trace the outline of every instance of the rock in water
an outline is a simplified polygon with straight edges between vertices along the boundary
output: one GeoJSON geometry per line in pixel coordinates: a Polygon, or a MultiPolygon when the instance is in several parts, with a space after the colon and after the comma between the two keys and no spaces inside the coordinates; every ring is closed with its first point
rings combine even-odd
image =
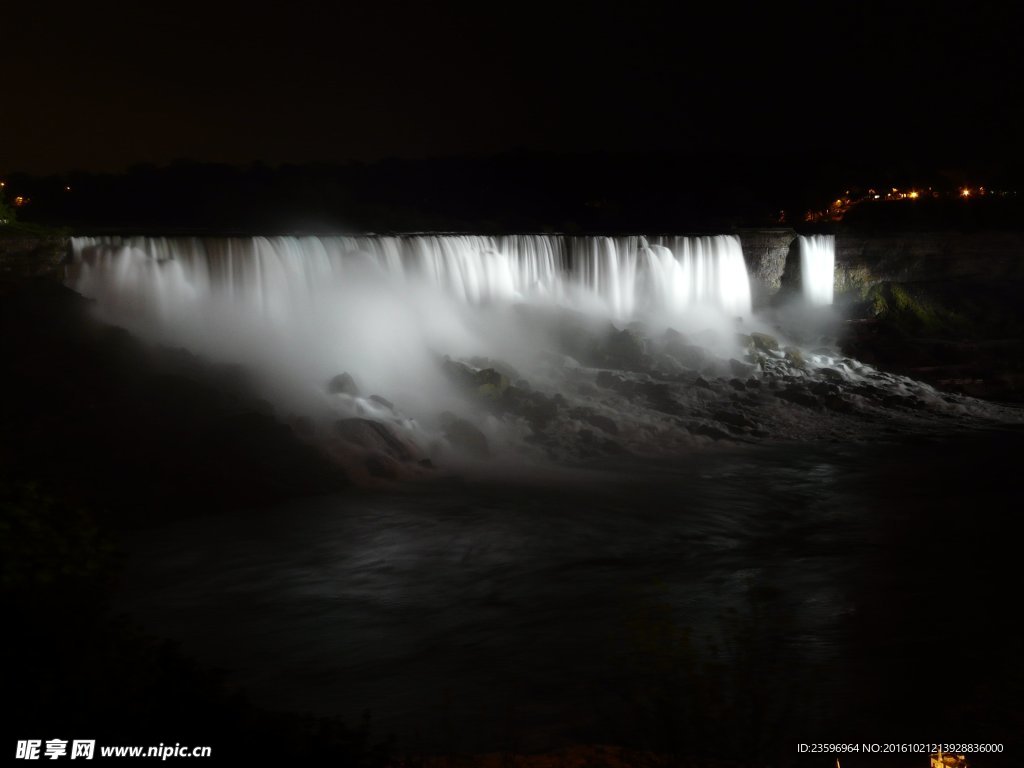
{"type": "Polygon", "coordinates": [[[350,373],[345,372],[337,375],[332,378],[328,384],[328,391],[333,394],[344,394],[352,396],[359,396],[359,389],[350,373]]]}

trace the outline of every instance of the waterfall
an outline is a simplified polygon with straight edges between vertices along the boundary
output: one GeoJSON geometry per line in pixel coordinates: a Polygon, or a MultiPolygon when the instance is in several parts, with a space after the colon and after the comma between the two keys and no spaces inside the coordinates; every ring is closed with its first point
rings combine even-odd
{"type": "Polygon", "coordinates": [[[85,295],[119,301],[144,301],[157,311],[218,294],[272,316],[287,314],[292,306],[311,300],[310,296],[367,269],[394,286],[421,284],[432,285],[457,301],[469,304],[539,302],[578,308],[601,309],[617,321],[702,308],[718,309],[732,316],[750,315],[750,286],[738,238],[731,236],[697,237],[566,237],[542,235],[484,236],[460,235],[406,235],[402,236],[204,238],[115,237],[107,238],[75,238],[71,283],[85,295]]]}
{"type": "Polygon", "coordinates": [[[833,301],[835,246],[835,235],[814,235],[812,236],[800,236],[799,241],[801,272],[801,282],[804,296],[812,305],[831,305],[833,301]]]}
{"type": "Polygon", "coordinates": [[[336,398],[325,401],[325,383],[343,371],[355,376],[361,391],[402,403],[406,413],[426,414],[459,407],[438,360],[483,357],[503,360],[525,372],[540,364],[545,349],[559,348],[569,328],[589,327],[597,339],[608,332],[608,320],[622,325],[640,319],[653,328],[671,327],[699,332],[718,327],[727,340],[736,317],[750,316],[750,288],[739,241],[736,237],[572,237],[537,235],[486,236],[418,234],[389,236],[206,238],[119,237],[74,239],[67,283],[94,301],[99,317],[157,343],[184,348],[212,360],[239,364],[260,374],[265,395],[299,413],[343,406],[336,398]]]}

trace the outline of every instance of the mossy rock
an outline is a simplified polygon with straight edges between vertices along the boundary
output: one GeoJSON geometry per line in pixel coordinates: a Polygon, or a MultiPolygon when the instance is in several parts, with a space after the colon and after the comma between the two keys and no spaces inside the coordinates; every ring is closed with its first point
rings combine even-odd
{"type": "Polygon", "coordinates": [[[779,349],[779,344],[776,338],[768,334],[758,332],[750,333],[751,340],[755,348],[764,352],[774,351],[779,349]]]}
{"type": "Polygon", "coordinates": [[[783,348],[785,355],[785,359],[798,368],[802,369],[806,368],[806,361],[801,350],[797,347],[793,346],[787,346],[783,348]]]}
{"type": "Polygon", "coordinates": [[[971,331],[972,322],[958,311],[946,305],[936,296],[923,287],[910,284],[886,282],[876,285],[867,292],[866,300],[869,304],[871,314],[907,334],[957,335],[971,331]]]}
{"type": "Polygon", "coordinates": [[[509,379],[504,375],[493,368],[488,368],[477,370],[465,364],[450,360],[445,360],[444,369],[449,378],[459,386],[484,399],[491,400],[498,400],[510,386],[509,379]]]}

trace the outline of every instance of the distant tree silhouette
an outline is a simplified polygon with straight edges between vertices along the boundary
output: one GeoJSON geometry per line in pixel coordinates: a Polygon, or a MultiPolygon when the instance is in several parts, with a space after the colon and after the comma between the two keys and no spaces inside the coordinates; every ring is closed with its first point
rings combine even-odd
{"type": "Polygon", "coordinates": [[[5,198],[4,189],[0,188],[0,226],[10,224],[15,221],[15,212],[12,206],[8,204],[5,198]]]}

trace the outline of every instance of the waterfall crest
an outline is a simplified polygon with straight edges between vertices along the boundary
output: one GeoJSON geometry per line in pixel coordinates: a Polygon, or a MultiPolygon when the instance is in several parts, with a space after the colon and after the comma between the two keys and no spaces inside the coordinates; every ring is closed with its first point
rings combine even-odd
{"type": "Polygon", "coordinates": [[[750,286],[739,240],[733,236],[689,237],[569,237],[542,235],[479,236],[469,235],[405,235],[397,236],[275,237],[234,238],[82,237],[73,239],[72,284],[86,295],[142,293],[161,306],[221,293],[271,314],[286,312],[292,303],[305,301],[311,292],[345,280],[354,273],[368,271],[396,285],[423,283],[434,286],[458,301],[470,304],[529,301],[604,311],[615,319],[627,320],[655,313],[675,313],[697,308],[717,309],[734,316],[748,315],[752,308],[750,286]]]}

